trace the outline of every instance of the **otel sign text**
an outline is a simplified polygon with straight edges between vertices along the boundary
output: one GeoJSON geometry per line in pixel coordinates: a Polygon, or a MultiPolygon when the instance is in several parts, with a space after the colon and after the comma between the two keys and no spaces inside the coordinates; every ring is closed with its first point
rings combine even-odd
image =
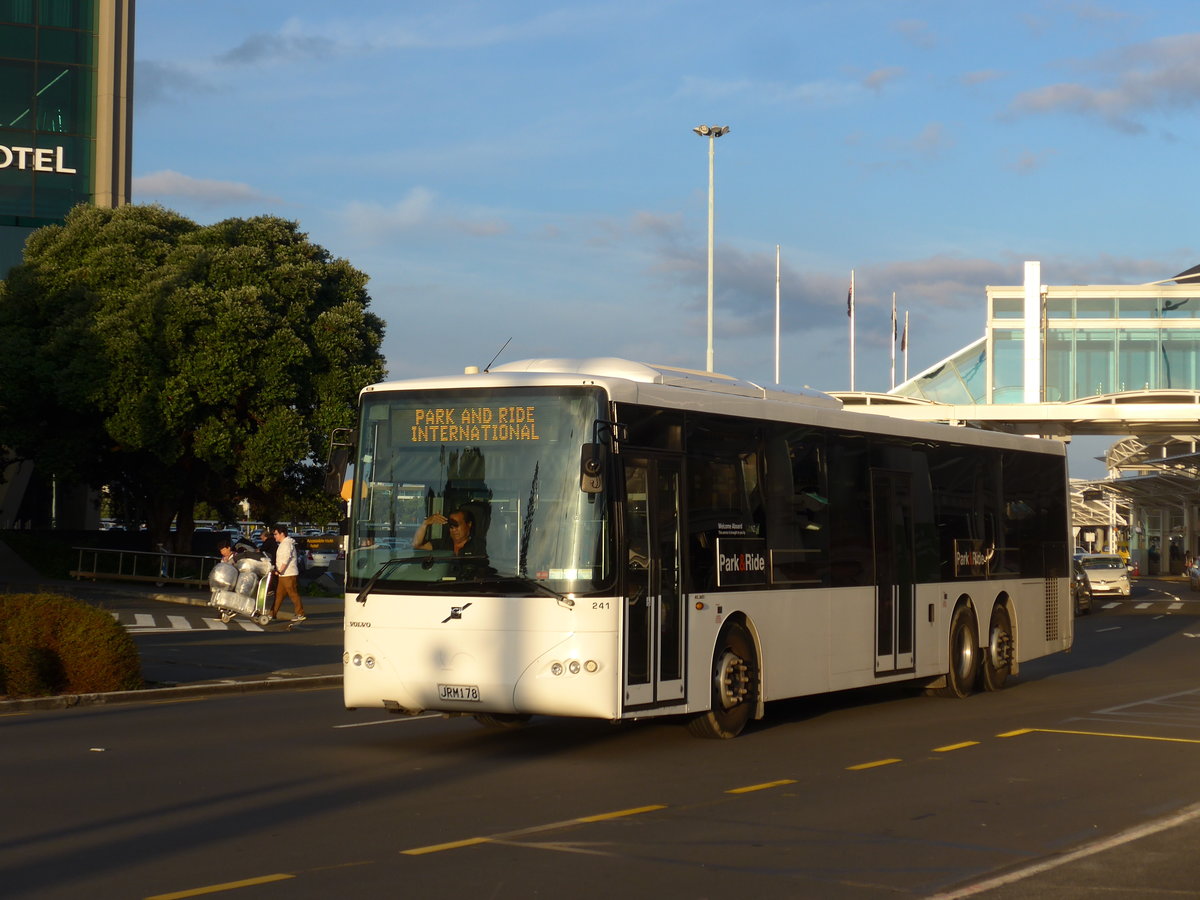
{"type": "Polygon", "coordinates": [[[8,168],[14,165],[20,170],[31,169],[36,172],[50,172],[68,174],[78,173],[76,169],[66,167],[63,162],[64,148],[60,146],[53,148],[11,147],[0,145],[0,169],[8,168]]]}

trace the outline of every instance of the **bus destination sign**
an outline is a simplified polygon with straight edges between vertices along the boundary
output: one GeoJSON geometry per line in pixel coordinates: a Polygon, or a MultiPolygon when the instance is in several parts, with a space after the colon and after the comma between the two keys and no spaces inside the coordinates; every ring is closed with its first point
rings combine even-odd
{"type": "Polygon", "coordinates": [[[414,420],[411,426],[411,443],[487,442],[520,442],[541,440],[537,427],[537,406],[494,406],[450,407],[413,410],[414,420]]]}

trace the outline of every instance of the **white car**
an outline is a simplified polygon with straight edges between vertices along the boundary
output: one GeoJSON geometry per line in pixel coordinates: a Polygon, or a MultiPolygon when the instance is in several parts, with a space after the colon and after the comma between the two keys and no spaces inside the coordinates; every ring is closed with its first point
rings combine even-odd
{"type": "Polygon", "coordinates": [[[1128,570],[1123,559],[1115,554],[1084,554],[1077,557],[1087,579],[1093,595],[1114,594],[1124,597],[1130,596],[1131,586],[1128,570]]]}

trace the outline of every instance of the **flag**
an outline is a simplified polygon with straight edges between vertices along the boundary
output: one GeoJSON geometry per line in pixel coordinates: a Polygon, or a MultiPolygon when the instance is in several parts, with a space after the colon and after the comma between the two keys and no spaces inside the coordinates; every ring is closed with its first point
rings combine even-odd
{"type": "Polygon", "coordinates": [[[898,331],[895,300],[895,292],[893,292],[891,314],[891,321],[893,333],[893,344],[897,339],[898,335],[898,331]]]}
{"type": "Polygon", "coordinates": [[[905,351],[907,346],[907,340],[908,322],[907,313],[906,311],[905,324],[900,340],[900,347],[901,351],[905,351]]]}
{"type": "Polygon", "coordinates": [[[848,317],[853,318],[854,312],[854,279],[852,271],[847,301],[847,313],[848,317]]]}

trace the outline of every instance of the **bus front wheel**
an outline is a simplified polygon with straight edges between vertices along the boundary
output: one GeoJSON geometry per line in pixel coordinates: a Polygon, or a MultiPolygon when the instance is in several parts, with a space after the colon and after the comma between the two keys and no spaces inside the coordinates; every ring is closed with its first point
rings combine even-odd
{"type": "Polygon", "coordinates": [[[937,688],[934,692],[941,696],[961,698],[971,695],[978,676],[979,660],[979,647],[976,627],[972,613],[967,605],[963,604],[956,609],[951,619],[949,631],[949,666],[945,687],[937,688]]]}
{"type": "Polygon", "coordinates": [[[759,677],[758,664],[753,640],[745,627],[737,622],[731,622],[722,631],[715,648],[711,674],[710,709],[694,717],[689,724],[690,732],[697,737],[727,739],[736,737],[744,728],[757,706],[759,677]]]}

